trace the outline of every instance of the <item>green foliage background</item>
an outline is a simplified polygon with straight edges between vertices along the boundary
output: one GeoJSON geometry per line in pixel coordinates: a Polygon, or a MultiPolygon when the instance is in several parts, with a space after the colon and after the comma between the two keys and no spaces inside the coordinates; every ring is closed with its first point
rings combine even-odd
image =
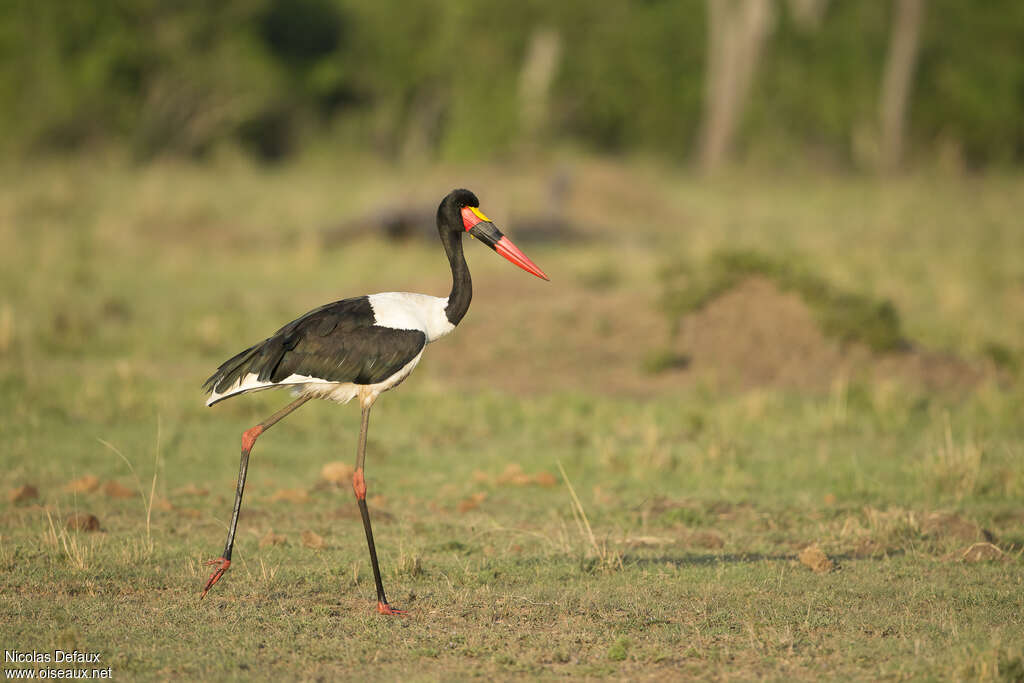
{"type": "MultiPolygon", "coordinates": [[[[542,141],[600,152],[649,154],[683,162],[692,158],[699,133],[707,47],[706,3],[701,0],[631,0],[606,3],[472,0],[401,3],[394,0],[225,0],[221,2],[122,0],[69,3],[62,0],[5,0],[0,17],[0,151],[17,154],[110,145],[125,147],[141,160],[161,155],[205,156],[223,145],[240,146],[262,160],[278,160],[316,148],[402,159],[414,154],[442,160],[499,159],[516,152],[524,139],[517,100],[519,72],[533,31],[547,27],[558,31],[563,49],[542,141]]],[[[819,29],[802,28],[780,2],[741,130],[741,158],[773,162],[805,158],[844,169],[868,162],[890,26],[891,3],[832,0],[819,29]]],[[[913,156],[926,161],[950,152],[968,167],[1024,163],[1024,5],[1016,0],[931,0],[928,4],[908,126],[913,156]]]]}

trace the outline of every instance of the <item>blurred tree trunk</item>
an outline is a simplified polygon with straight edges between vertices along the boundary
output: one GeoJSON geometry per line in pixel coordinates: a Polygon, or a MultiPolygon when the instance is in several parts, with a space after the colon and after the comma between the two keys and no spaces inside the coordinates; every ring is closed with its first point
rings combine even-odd
{"type": "Polygon", "coordinates": [[[702,170],[712,171],[728,160],[731,154],[735,135],[754,73],[766,39],[770,31],[773,17],[771,0],[708,0],[709,34],[709,46],[705,88],[705,97],[700,156],[702,170]]]}
{"type": "Polygon", "coordinates": [[[884,170],[895,170],[903,161],[905,142],[906,113],[911,90],[913,73],[917,58],[924,0],[895,0],[895,15],[892,24],[888,52],[880,95],[881,163],[884,170]]]}
{"type": "Polygon", "coordinates": [[[400,150],[400,158],[405,161],[417,162],[434,158],[437,153],[443,133],[443,124],[445,112],[445,102],[438,90],[423,87],[413,100],[400,150]]]}
{"type": "Polygon", "coordinates": [[[519,84],[521,138],[527,148],[536,149],[548,127],[550,86],[558,70],[561,54],[561,38],[557,31],[544,27],[538,27],[533,31],[520,73],[519,84]]]}
{"type": "Polygon", "coordinates": [[[816,31],[820,26],[827,8],[828,0],[788,0],[789,12],[797,26],[806,31],[816,31]]]}

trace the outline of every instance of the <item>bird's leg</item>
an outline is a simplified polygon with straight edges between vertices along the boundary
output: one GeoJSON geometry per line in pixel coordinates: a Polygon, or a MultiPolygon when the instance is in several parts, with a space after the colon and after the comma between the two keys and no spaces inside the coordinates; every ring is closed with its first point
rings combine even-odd
{"type": "Polygon", "coordinates": [[[259,435],[304,404],[311,397],[305,396],[299,398],[242,434],[241,456],[239,473],[233,510],[226,543],[222,556],[205,564],[216,567],[215,571],[211,574],[199,598],[202,599],[227,570],[231,563],[231,556],[246,477],[249,455],[259,435]]]}
{"type": "Polygon", "coordinates": [[[378,611],[383,614],[398,615],[404,615],[405,611],[394,608],[389,605],[384,592],[372,531],[366,500],[366,487],[363,470],[370,409],[373,405],[371,401],[363,404],[360,433],[358,445],[356,465],[353,477],[353,488],[361,515],[367,540],[370,558],[375,581],[378,601],[378,611]]]}

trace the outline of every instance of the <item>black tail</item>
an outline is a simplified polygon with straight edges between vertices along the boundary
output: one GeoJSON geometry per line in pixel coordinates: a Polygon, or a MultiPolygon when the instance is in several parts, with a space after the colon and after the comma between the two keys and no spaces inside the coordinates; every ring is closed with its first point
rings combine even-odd
{"type": "Polygon", "coordinates": [[[209,393],[214,391],[221,393],[226,390],[240,379],[251,372],[252,360],[258,355],[263,341],[241,352],[220,365],[216,372],[205,381],[203,386],[204,392],[209,393]]]}
{"type": "Polygon", "coordinates": [[[256,374],[261,382],[271,381],[274,374],[288,350],[294,346],[294,340],[284,332],[288,330],[287,326],[276,335],[250,347],[224,362],[211,377],[204,382],[204,390],[208,393],[212,391],[223,393],[240,379],[251,373],[256,374]]]}

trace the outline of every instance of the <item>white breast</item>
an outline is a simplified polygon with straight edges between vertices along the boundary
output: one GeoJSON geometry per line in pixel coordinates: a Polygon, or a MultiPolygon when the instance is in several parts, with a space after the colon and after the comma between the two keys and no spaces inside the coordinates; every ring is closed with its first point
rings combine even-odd
{"type": "Polygon", "coordinates": [[[448,334],[455,329],[444,312],[449,299],[420,294],[400,292],[386,292],[370,295],[368,299],[373,310],[376,325],[395,329],[418,330],[425,334],[428,344],[448,334]]]}

